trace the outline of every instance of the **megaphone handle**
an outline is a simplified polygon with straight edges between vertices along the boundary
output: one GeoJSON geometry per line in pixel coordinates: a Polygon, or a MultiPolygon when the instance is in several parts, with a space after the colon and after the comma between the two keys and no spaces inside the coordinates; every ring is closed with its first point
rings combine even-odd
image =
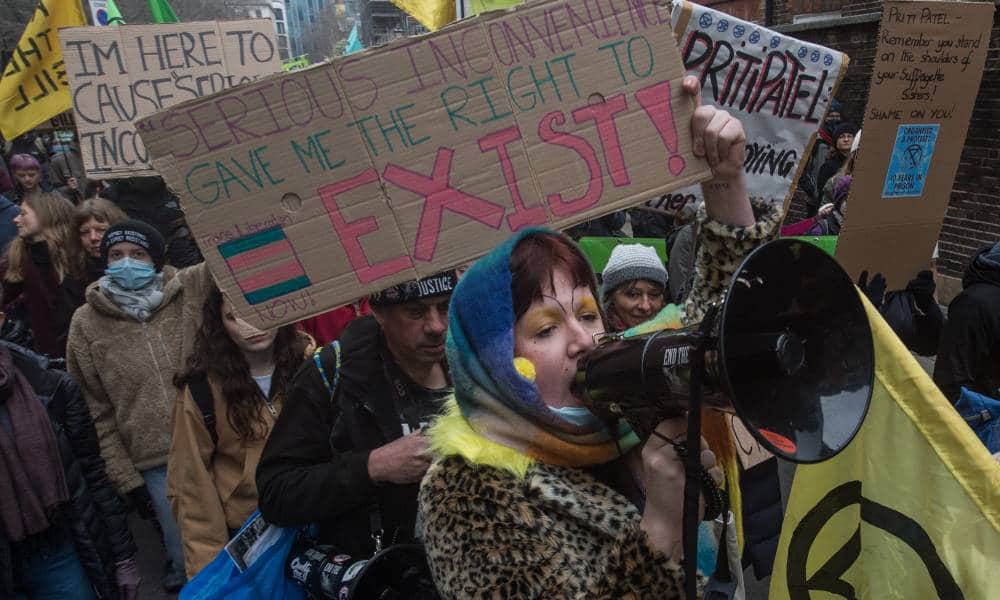
{"type": "MultiPolygon", "coordinates": [[[[698,502],[702,491],[700,453],[689,451],[683,459],[685,467],[685,477],[682,540],[684,555],[685,595],[688,600],[697,600],[697,551],[699,519],[698,514],[698,502]]],[[[700,324],[693,351],[690,355],[691,376],[689,381],[690,393],[688,409],[687,439],[700,445],[702,390],[702,380],[705,369],[705,353],[707,344],[718,314],[718,305],[714,304],[709,306],[700,324]]]]}

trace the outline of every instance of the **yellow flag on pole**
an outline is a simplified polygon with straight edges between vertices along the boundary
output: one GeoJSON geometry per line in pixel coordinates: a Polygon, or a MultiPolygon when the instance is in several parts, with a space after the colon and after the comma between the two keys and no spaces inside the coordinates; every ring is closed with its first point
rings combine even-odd
{"type": "Polygon", "coordinates": [[[823,463],[798,466],[788,502],[768,597],[775,600],[810,600],[844,598],[903,599],[946,598],[975,600],[1000,597],[995,569],[1000,558],[1000,467],[872,306],[865,300],[874,339],[876,376],[870,410],[859,434],[841,454],[823,463]]]}
{"type": "Polygon", "coordinates": [[[86,25],[84,13],[78,0],[40,0],[32,17],[26,27],[0,80],[0,132],[6,140],[16,137],[58,114],[72,108],[71,96],[64,66],[57,32],[59,28],[86,25]]]}
{"type": "Polygon", "coordinates": [[[391,0],[393,4],[414,18],[430,31],[434,31],[455,20],[456,16],[456,9],[454,0],[391,0]]]}

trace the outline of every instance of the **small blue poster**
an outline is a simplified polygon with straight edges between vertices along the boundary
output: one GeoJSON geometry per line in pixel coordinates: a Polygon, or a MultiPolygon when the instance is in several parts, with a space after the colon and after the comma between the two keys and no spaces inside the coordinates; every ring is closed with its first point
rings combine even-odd
{"type": "Polygon", "coordinates": [[[939,129],[939,124],[908,124],[899,126],[882,194],[882,198],[903,197],[918,197],[922,195],[928,171],[930,166],[939,129]]]}

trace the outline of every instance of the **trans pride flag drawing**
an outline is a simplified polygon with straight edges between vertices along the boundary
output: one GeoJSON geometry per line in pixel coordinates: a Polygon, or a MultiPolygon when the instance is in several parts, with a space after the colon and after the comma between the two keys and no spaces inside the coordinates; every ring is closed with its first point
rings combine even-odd
{"type": "Polygon", "coordinates": [[[260,231],[219,245],[218,249],[234,277],[249,304],[256,305],[286,294],[308,287],[311,283],[292,246],[285,235],[282,228],[278,226],[260,231]]]}

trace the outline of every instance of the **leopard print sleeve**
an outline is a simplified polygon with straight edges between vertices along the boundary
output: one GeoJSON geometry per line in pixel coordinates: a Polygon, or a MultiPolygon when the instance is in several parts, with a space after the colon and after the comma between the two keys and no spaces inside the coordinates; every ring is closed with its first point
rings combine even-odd
{"type": "Polygon", "coordinates": [[[708,218],[704,204],[698,210],[699,234],[698,248],[694,266],[695,270],[691,291],[684,305],[685,324],[695,324],[703,319],[708,307],[722,298],[729,285],[730,279],[748,253],[759,245],[775,237],[781,220],[781,205],[757,199],[750,199],[756,221],[754,225],[745,227],[724,224],[708,218]]]}
{"type": "Polygon", "coordinates": [[[448,457],[433,464],[421,484],[419,507],[428,562],[441,598],[580,600],[595,598],[666,600],[683,598],[683,567],[652,549],[635,513],[624,508],[601,514],[598,520],[617,533],[613,536],[596,532],[591,523],[565,516],[570,507],[580,501],[571,494],[558,494],[557,504],[540,500],[536,487],[495,468],[471,466],[459,457],[448,457]]]}

